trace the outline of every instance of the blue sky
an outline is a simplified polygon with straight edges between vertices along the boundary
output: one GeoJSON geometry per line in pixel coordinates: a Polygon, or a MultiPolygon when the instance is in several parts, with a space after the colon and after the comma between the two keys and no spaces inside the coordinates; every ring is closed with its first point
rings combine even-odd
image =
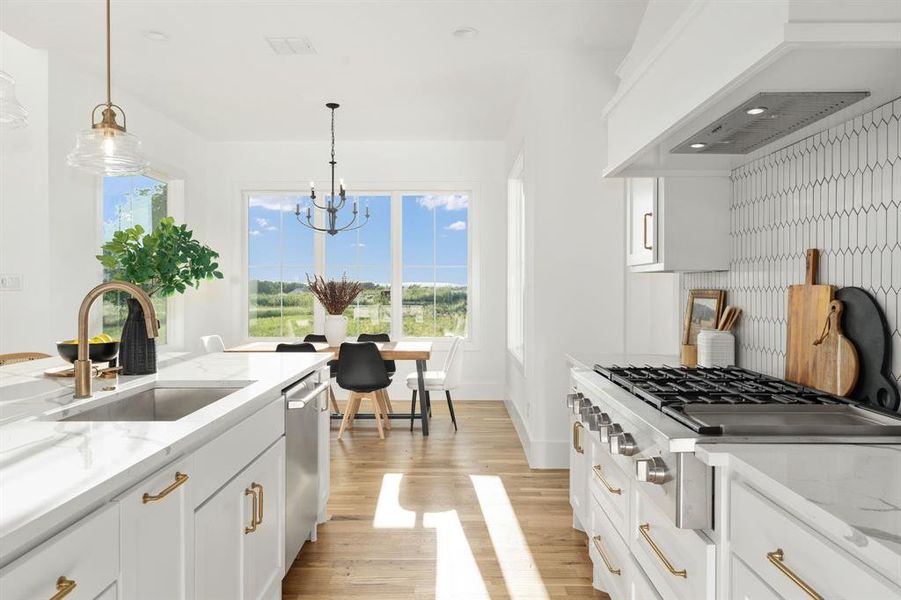
{"type": "MultiPolygon", "coordinates": [[[[125,202],[129,194],[141,189],[151,188],[162,182],[146,176],[138,175],[137,176],[105,177],[103,181],[103,193],[104,197],[103,208],[103,219],[104,223],[117,219],[117,207],[125,202]]],[[[150,223],[139,223],[147,229],[150,223]]]]}
{"type": "MultiPolygon", "coordinates": [[[[406,195],[402,197],[403,213],[403,258],[405,282],[433,282],[463,284],[467,282],[468,199],[465,195],[447,194],[443,195],[406,195]]],[[[280,194],[255,194],[249,199],[248,226],[250,279],[279,280],[280,267],[285,281],[304,281],[305,273],[313,271],[313,232],[296,221],[293,208],[300,202],[303,211],[310,201],[308,196],[280,194]]],[[[390,195],[370,195],[361,197],[349,196],[347,203],[339,215],[339,227],[351,218],[351,201],[358,199],[361,216],[368,205],[371,217],[368,224],[357,230],[326,237],[326,274],[330,277],[340,277],[342,273],[359,280],[390,283],[391,274],[390,195]]]]}

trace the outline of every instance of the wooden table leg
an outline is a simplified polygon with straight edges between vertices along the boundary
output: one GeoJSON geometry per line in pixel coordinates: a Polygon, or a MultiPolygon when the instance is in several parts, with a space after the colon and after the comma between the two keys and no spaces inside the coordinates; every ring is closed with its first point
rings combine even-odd
{"type": "Polygon", "coordinates": [[[424,380],[424,372],[426,368],[426,360],[416,360],[416,364],[418,384],[418,394],[420,401],[420,409],[421,415],[423,436],[429,436],[429,406],[425,389],[424,380]]]}

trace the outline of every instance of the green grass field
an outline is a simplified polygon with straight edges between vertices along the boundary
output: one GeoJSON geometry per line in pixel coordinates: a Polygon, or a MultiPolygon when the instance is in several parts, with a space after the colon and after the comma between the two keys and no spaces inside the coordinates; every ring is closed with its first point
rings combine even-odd
{"type": "MultiPolygon", "coordinates": [[[[251,281],[249,301],[249,337],[299,338],[313,332],[313,298],[304,285],[291,282],[282,283],[270,281],[251,281]]],[[[435,337],[466,334],[467,292],[466,286],[438,287],[437,292],[431,287],[412,285],[404,288],[403,309],[403,328],[405,336],[420,337],[435,337]]],[[[348,335],[353,336],[363,333],[391,332],[390,287],[367,282],[356,303],[345,312],[348,322],[348,335]]]]}

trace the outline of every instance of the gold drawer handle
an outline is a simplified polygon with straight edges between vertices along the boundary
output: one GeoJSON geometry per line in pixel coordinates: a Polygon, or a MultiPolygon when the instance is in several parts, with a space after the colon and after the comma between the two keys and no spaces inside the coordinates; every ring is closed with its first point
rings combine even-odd
{"type": "Polygon", "coordinates": [[[623,494],[621,488],[615,488],[611,486],[609,482],[605,479],[600,465],[594,465],[593,470],[596,475],[611,494],[619,495],[623,494]]]}
{"type": "Polygon", "coordinates": [[[621,575],[621,570],[613,567],[612,566],[601,545],[601,536],[594,536],[593,542],[606,567],[610,573],[617,576],[621,575]]]}
{"type": "Polygon", "coordinates": [[[823,597],[819,594],[791,570],[784,562],[784,554],[783,549],[779,548],[774,551],[766,553],[768,560],[794,583],[800,588],[813,600],[823,600],[823,597]]]}
{"type": "Polygon", "coordinates": [[[573,448],[576,452],[580,454],[584,454],[584,450],[581,443],[581,431],[583,427],[580,421],[576,421],[573,426],[573,430],[572,434],[573,438],[572,442],[573,448]]]}
{"type": "Polygon", "coordinates": [[[648,219],[652,217],[653,213],[649,212],[643,215],[643,248],[647,250],[653,250],[653,245],[648,245],[648,219]]]}
{"type": "Polygon", "coordinates": [[[259,498],[259,511],[256,518],[255,525],[259,525],[263,523],[264,500],[264,490],[262,485],[255,482],[253,482],[250,487],[256,491],[257,491],[259,498]]]}
{"type": "Polygon", "coordinates": [[[687,578],[687,571],[684,569],[680,570],[676,570],[672,564],[649,535],[650,523],[646,523],[639,526],[639,530],[642,536],[648,543],[657,556],[666,568],[673,576],[687,578]]]}
{"type": "Polygon", "coordinates": [[[252,510],[250,526],[246,526],[243,533],[248,534],[257,531],[257,525],[256,516],[258,512],[258,498],[257,493],[254,489],[246,488],[244,492],[245,496],[252,496],[252,510]]]}
{"type": "Polygon", "coordinates": [[[152,495],[148,493],[143,494],[142,502],[145,504],[158,501],[163,499],[186,482],[189,478],[189,476],[180,472],[176,472],[175,477],[175,481],[163,490],[158,495],[152,495]]]}
{"type": "Polygon", "coordinates": [[[52,596],[49,600],[60,600],[70,594],[77,586],[76,582],[61,575],[57,580],[56,585],[57,593],[52,596]]]}

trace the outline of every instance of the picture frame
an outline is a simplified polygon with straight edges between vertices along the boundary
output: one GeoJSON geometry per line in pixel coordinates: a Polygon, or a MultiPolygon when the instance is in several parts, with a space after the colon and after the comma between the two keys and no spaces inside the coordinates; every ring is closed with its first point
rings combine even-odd
{"type": "Polygon", "coordinates": [[[698,332],[702,329],[711,329],[716,328],[725,305],[725,290],[709,289],[690,289],[683,325],[683,346],[696,346],[698,332]]]}

